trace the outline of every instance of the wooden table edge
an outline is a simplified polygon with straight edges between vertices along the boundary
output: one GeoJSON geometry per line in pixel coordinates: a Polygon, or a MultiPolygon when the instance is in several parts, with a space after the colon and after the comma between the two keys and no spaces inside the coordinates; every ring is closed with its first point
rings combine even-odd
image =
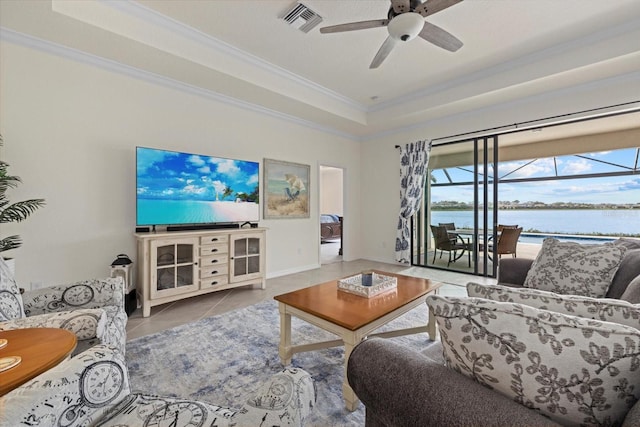
{"type": "Polygon", "coordinates": [[[23,359],[19,364],[14,367],[0,373],[0,397],[19,387],[34,378],[54,367],[69,357],[73,352],[77,346],[77,336],[72,332],[64,329],[54,328],[24,328],[10,330],[0,331],[0,337],[20,331],[26,333],[32,330],[38,330],[38,332],[42,332],[46,330],[56,331],[56,334],[62,333],[63,335],[67,335],[67,338],[70,342],[58,356],[35,368],[30,370],[28,374],[23,376],[18,376],[12,375],[20,369],[20,365],[26,362],[23,354],[24,350],[19,351],[22,354],[12,354],[11,351],[10,343],[5,347],[0,350],[3,354],[2,357],[11,356],[19,356],[23,359]]]}

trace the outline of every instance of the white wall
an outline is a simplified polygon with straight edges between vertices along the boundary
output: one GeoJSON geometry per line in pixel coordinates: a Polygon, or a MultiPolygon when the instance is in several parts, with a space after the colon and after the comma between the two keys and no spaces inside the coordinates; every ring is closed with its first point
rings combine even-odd
{"type": "MultiPolygon", "coordinates": [[[[219,102],[208,97],[184,92],[29,48],[3,42],[0,46],[0,131],[5,139],[0,157],[10,164],[10,172],[21,177],[24,183],[9,194],[12,201],[35,197],[45,198],[47,205],[21,224],[3,224],[0,235],[20,234],[24,241],[23,247],[3,254],[16,258],[17,279],[20,285],[28,288],[31,282],[39,282],[46,285],[108,275],[110,264],[120,252],[135,257],[135,146],[139,145],[232,158],[260,161],[265,157],[311,165],[311,218],[261,221],[259,225],[267,227],[267,272],[269,277],[318,267],[319,226],[317,185],[319,164],[328,163],[345,168],[349,205],[345,208],[355,217],[360,217],[360,144],[269,116],[219,102]]],[[[359,257],[359,228],[350,225],[345,257],[351,259],[359,257]]]]}
{"type": "Polygon", "coordinates": [[[320,214],[333,214],[343,216],[343,170],[339,168],[324,166],[320,166],[320,214]]]}

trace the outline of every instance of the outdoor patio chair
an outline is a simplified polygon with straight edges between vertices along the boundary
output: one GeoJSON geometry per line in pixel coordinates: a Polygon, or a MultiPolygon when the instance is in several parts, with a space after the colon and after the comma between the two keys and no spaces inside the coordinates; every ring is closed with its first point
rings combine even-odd
{"type": "Polygon", "coordinates": [[[444,226],[430,225],[435,242],[434,255],[432,263],[435,263],[437,249],[441,251],[441,256],[444,251],[447,251],[449,256],[447,267],[449,266],[451,262],[455,262],[463,256],[466,250],[468,254],[468,260],[469,268],[471,265],[470,246],[459,235],[455,234],[451,235],[444,226]]]}
{"type": "MultiPolygon", "coordinates": [[[[515,258],[516,256],[518,239],[522,231],[522,227],[512,228],[505,225],[498,236],[497,253],[499,258],[504,254],[511,254],[515,258]]],[[[491,243],[488,246],[489,259],[492,259],[491,254],[493,253],[494,247],[491,243]]],[[[480,251],[484,250],[483,245],[480,245],[480,251]]]]}
{"type": "MultiPolygon", "coordinates": [[[[448,233],[450,238],[455,242],[455,240],[460,239],[465,243],[468,244],[470,243],[470,238],[466,238],[461,235],[457,233],[452,233],[452,231],[457,230],[456,226],[454,222],[449,222],[451,223],[440,223],[437,225],[445,227],[448,233]]],[[[441,255],[442,257],[442,253],[441,251],[441,255]]]]}
{"type": "Polygon", "coordinates": [[[455,223],[453,222],[449,223],[439,223],[438,225],[446,228],[446,230],[451,231],[456,229],[455,223]]]}
{"type": "MultiPolygon", "coordinates": [[[[518,225],[508,225],[498,224],[497,229],[498,235],[506,228],[514,229],[518,228],[518,225]]],[[[488,239],[489,243],[490,242],[492,241],[494,236],[492,234],[488,239]]]]}

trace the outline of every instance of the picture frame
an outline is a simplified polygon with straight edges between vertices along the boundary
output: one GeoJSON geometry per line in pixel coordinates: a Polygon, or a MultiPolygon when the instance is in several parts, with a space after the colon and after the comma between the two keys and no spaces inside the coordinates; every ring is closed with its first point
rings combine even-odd
{"type": "Polygon", "coordinates": [[[310,165],[264,158],[264,165],[263,218],[270,219],[310,218],[310,165]]]}

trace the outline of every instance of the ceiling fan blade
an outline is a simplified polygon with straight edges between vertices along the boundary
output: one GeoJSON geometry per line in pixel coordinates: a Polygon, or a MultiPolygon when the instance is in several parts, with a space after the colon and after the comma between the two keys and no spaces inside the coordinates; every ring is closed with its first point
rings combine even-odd
{"type": "Polygon", "coordinates": [[[376,68],[384,61],[396,44],[397,40],[390,36],[389,35],[380,48],[373,60],[369,68],[372,69],[376,68]]]}
{"type": "Polygon", "coordinates": [[[429,16],[441,11],[464,0],[425,0],[422,4],[415,8],[415,12],[425,17],[429,16]]]}
{"type": "Polygon", "coordinates": [[[464,43],[451,34],[443,29],[435,25],[425,21],[423,28],[419,34],[420,37],[448,51],[455,52],[463,46],[464,43]]]}
{"type": "Polygon", "coordinates": [[[320,28],[320,33],[331,33],[342,32],[374,28],[382,27],[387,26],[389,19],[381,19],[377,20],[362,21],[349,23],[325,27],[320,28]]]}
{"type": "Polygon", "coordinates": [[[411,11],[410,10],[410,0],[391,0],[392,7],[395,13],[399,14],[411,11]]]}

